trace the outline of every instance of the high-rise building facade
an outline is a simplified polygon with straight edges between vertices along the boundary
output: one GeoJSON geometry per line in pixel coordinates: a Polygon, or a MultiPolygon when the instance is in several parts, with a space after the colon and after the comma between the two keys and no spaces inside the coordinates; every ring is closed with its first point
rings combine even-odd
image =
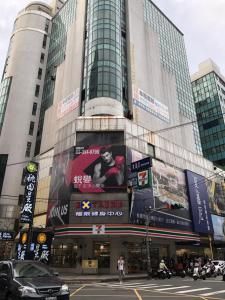
{"type": "Polygon", "coordinates": [[[225,106],[225,78],[221,73],[218,66],[210,59],[209,59],[199,64],[199,71],[192,75],[192,86],[196,110],[197,118],[203,153],[204,157],[212,161],[216,165],[224,167],[225,165],[225,124],[224,120],[225,106]]]}
{"type": "MultiPolygon", "coordinates": [[[[144,270],[146,263],[146,245],[142,242],[146,235],[146,207],[159,208],[166,202],[183,204],[184,211],[150,213],[150,232],[152,241],[153,264],[155,268],[159,258],[163,256],[172,256],[183,251],[183,246],[191,253],[193,245],[186,242],[199,242],[201,233],[206,234],[206,229],[193,228],[188,190],[197,183],[191,180],[204,181],[204,177],[215,177],[212,163],[202,157],[197,125],[193,122],[196,118],[183,36],[179,29],[149,0],[67,0],[52,17],[50,24],[51,30],[48,36],[49,42],[36,142],[33,159],[39,162],[39,174],[36,201],[35,226],[44,225],[54,229],[55,235],[53,246],[53,266],[74,267],[74,272],[82,272],[82,261],[91,258],[98,261],[98,273],[116,273],[116,259],[122,253],[127,259],[129,272],[138,272],[144,270]],[[131,163],[150,156],[147,170],[141,170],[131,173],[131,163]]],[[[199,251],[208,253],[208,247],[202,247],[199,251]]],[[[208,232],[211,232],[211,224],[206,215],[208,222],[208,232]]],[[[4,178],[3,187],[9,182],[4,178]]]]}
{"type": "Polygon", "coordinates": [[[18,214],[18,205],[24,192],[22,182],[24,164],[34,156],[34,149],[36,138],[40,107],[48,52],[49,36],[51,28],[51,8],[47,5],[37,2],[29,5],[17,15],[11,37],[0,88],[0,159],[1,163],[0,192],[0,209],[1,213],[0,222],[1,229],[13,229],[15,218],[18,214]]]}

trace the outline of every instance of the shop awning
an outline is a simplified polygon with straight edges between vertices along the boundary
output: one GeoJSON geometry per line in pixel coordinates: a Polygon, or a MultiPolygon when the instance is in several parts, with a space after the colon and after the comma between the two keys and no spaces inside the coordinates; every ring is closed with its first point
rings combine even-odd
{"type": "MultiPolygon", "coordinates": [[[[87,236],[100,235],[119,236],[123,235],[132,236],[139,236],[146,237],[146,227],[144,226],[128,224],[112,224],[96,225],[88,224],[82,225],[67,225],[55,227],[55,238],[59,237],[78,236],[87,236]]],[[[161,228],[149,227],[148,234],[149,237],[165,238],[169,239],[178,240],[200,241],[200,236],[197,234],[192,232],[188,232],[170,229],[161,228]]]]}

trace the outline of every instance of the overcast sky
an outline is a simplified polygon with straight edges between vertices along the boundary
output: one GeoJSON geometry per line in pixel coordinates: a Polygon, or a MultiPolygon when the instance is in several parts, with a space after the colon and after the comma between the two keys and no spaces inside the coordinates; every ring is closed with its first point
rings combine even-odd
{"type": "MultiPolygon", "coordinates": [[[[224,36],[225,28],[225,19],[224,15],[225,9],[225,0],[152,0],[184,34],[189,66],[191,74],[197,71],[198,65],[200,62],[210,57],[213,59],[220,68],[223,74],[225,75],[225,40],[224,36]]],[[[14,20],[18,12],[27,4],[31,2],[31,0],[0,0],[0,77],[2,74],[5,60],[14,20]]],[[[41,1],[49,4],[52,0],[43,0],[41,1]]]]}

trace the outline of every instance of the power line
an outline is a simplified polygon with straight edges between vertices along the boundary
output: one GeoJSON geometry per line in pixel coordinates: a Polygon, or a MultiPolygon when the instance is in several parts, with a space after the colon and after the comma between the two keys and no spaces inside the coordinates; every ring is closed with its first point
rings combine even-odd
{"type": "MultiPolygon", "coordinates": [[[[193,124],[199,121],[196,120],[194,120],[192,121],[168,127],[154,131],[144,129],[147,130],[147,133],[137,135],[137,136],[132,135],[130,138],[125,139],[125,143],[126,142],[133,139],[134,138],[140,138],[145,136],[149,134],[155,134],[160,133],[166,131],[172,130],[177,128],[182,127],[193,124]]],[[[38,162],[44,159],[52,158],[56,155],[41,157],[40,159],[41,154],[38,155],[29,160],[18,162],[8,164],[5,166],[11,166],[19,164],[24,164],[30,161],[31,160],[38,162]]],[[[210,119],[221,116],[221,113],[220,115],[216,114],[218,115],[214,115],[210,116],[210,119]]],[[[118,145],[118,143],[111,143],[112,146],[118,145]]],[[[222,115],[225,115],[225,113],[222,113],[222,115]]]]}

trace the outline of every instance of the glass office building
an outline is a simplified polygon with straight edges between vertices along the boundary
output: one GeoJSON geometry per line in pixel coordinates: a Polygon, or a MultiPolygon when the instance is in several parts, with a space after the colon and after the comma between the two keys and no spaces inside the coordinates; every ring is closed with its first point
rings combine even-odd
{"type": "Polygon", "coordinates": [[[199,130],[200,134],[203,153],[204,157],[212,161],[216,165],[225,167],[225,124],[224,120],[225,106],[225,80],[218,67],[210,60],[208,60],[199,65],[199,71],[192,76],[192,86],[199,130]],[[208,69],[204,69],[207,65],[208,69]]]}

